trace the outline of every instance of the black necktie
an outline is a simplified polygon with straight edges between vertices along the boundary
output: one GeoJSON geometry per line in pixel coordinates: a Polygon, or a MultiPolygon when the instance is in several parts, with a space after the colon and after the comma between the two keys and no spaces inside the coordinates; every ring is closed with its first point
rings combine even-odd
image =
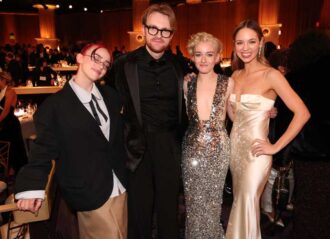
{"type": "Polygon", "coordinates": [[[106,122],[107,122],[108,118],[104,112],[102,111],[99,105],[95,96],[95,95],[92,94],[92,99],[89,103],[90,106],[94,117],[98,124],[101,125],[101,123],[98,115],[94,106],[93,101],[93,99],[96,105],[96,107],[99,113],[102,115],[106,122]]]}

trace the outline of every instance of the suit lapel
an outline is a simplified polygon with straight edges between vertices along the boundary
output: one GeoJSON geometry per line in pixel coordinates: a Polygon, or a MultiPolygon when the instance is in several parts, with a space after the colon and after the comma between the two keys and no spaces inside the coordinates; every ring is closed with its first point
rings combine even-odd
{"type": "Polygon", "coordinates": [[[106,91],[101,87],[97,86],[103,98],[103,99],[108,111],[110,122],[110,128],[109,135],[110,133],[109,142],[113,142],[112,138],[113,139],[115,135],[116,128],[118,117],[117,119],[118,112],[116,112],[116,110],[120,110],[114,105],[115,100],[114,100],[112,95],[107,91],[106,91]],[[112,101],[112,105],[111,103],[112,101]]]}
{"type": "Polygon", "coordinates": [[[137,117],[140,124],[142,126],[141,106],[140,104],[139,85],[138,73],[136,61],[131,60],[127,62],[126,61],[124,68],[124,70],[128,85],[132,99],[134,107],[135,108],[137,117]]]}
{"type": "Polygon", "coordinates": [[[69,108],[70,112],[75,113],[71,115],[74,115],[75,119],[71,119],[75,122],[80,121],[86,122],[86,127],[92,127],[99,136],[103,138],[107,141],[106,137],[105,137],[93,116],[91,114],[82,103],[74,92],[70,85],[67,83],[64,87],[63,89],[65,94],[68,98],[67,102],[66,103],[69,108]]]}
{"type": "Polygon", "coordinates": [[[183,78],[184,78],[181,67],[176,61],[173,57],[174,56],[170,56],[169,59],[174,68],[174,69],[178,83],[178,116],[179,124],[182,120],[182,114],[183,92],[183,78]]]}

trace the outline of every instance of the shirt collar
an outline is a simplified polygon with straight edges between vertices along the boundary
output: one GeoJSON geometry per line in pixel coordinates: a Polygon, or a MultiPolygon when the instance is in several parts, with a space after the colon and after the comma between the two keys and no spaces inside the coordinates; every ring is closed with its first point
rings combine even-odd
{"type": "Polygon", "coordinates": [[[158,59],[154,59],[150,54],[146,48],[146,46],[145,46],[141,48],[141,51],[138,51],[138,55],[137,55],[139,60],[148,64],[152,63],[151,64],[151,65],[155,63],[161,63],[159,64],[164,65],[167,59],[166,54],[167,56],[167,52],[165,51],[163,55],[158,59]]]}
{"type": "Polygon", "coordinates": [[[88,103],[91,101],[91,94],[94,94],[97,100],[102,100],[103,98],[101,94],[95,84],[96,83],[93,83],[92,90],[93,91],[89,92],[84,89],[77,84],[74,80],[74,78],[72,78],[69,82],[70,85],[73,90],[79,99],[83,104],[88,103]]]}

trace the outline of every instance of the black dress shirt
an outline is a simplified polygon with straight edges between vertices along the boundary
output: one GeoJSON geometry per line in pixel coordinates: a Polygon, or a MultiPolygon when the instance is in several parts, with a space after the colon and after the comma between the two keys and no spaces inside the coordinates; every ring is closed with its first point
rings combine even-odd
{"type": "Polygon", "coordinates": [[[168,62],[167,58],[169,53],[165,53],[160,59],[156,60],[147,52],[146,48],[142,48],[137,57],[138,71],[142,118],[144,126],[154,129],[171,129],[177,127],[178,117],[178,83],[173,66],[168,62]]]}

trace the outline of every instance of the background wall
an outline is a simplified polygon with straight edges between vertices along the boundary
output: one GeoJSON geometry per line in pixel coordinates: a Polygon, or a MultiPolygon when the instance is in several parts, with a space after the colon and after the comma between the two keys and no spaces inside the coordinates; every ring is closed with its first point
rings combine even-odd
{"type": "MultiPolygon", "coordinates": [[[[277,8],[271,7],[267,7],[267,0],[237,0],[232,2],[214,3],[204,3],[193,5],[182,4],[174,7],[177,16],[178,24],[178,29],[173,38],[172,45],[173,51],[178,44],[187,57],[186,44],[191,34],[201,31],[209,32],[220,38],[224,45],[223,57],[229,58],[232,50],[232,33],[236,25],[241,21],[248,18],[265,21],[268,19],[278,19],[277,21],[282,24],[281,31],[279,38],[279,44],[285,48],[301,33],[310,28],[317,26],[329,32],[330,26],[330,0],[277,0],[277,8]]],[[[85,40],[101,40],[112,50],[115,46],[120,47],[124,45],[129,50],[129,37],[128,32],[133,30],[132,14],[132,10],[120,10],[101,13],[83,13],[56,15],[56,32],[61,44],[67,46],[78,41],[85,40]]],[[[36,44],[34,38],[39,37],[39,20],[37,14],[5,14],[0,12],[0,45],[16,42],[36,44]],[[16,41],[9,40],[9,33],[15,33],[16,41]]]]}

